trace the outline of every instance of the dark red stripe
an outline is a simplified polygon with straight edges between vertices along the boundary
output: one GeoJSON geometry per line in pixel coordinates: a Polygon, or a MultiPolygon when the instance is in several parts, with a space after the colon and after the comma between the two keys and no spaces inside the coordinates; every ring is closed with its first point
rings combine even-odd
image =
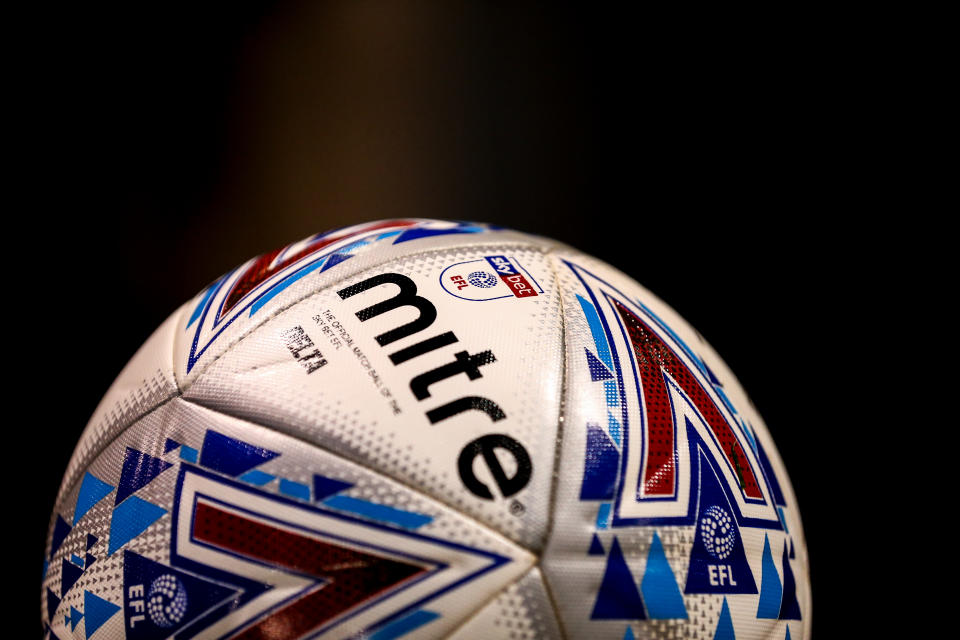
{"type": "Polygon", "coordinates": [[[236,280],[226,298],[219,317],[224,317],[251,291],[274,274],[284,269],[291,264],[335,243],[372,231],[385,228],[414,226],[417,222],[404,220],[392,220],[369,225],[350,234],[318,240],[315,244],[308,245],[298,252],[287,257],[276,265],[272,265],[273,260],[282,252],[284,248],[280,248],[258,257],[242,276],[236,280]]]}
{"type": "Polygon", "coordinates": [[[672,495],[676,470],[672,409],[662,371],[666,371],[689,397],[716,436],[726,458],[742,480],[744,494],[751,498],[762,498],[762,493],[744,452],[732,428],[691,371],[668,345],[635,314],[618,302],[613,301],[626,326],[633,348],[642,384],[642,389],[647,415],[648,440],[647,463],[643,481],[646,495],[657,496],[672,495]]]}
{"type": "Polygon", "coordinates": [[[197,540],[249,558],[272,564],[282,570],[306,574],[328,582],[238,634],[233,638],[245,640],[292,640],[320,627],[327,622],[385,591],[393,588],[425,571],[424,567],[373,555],[283,529],[227,511],[203,502],[197,502],[192,533],[197,540]]]}

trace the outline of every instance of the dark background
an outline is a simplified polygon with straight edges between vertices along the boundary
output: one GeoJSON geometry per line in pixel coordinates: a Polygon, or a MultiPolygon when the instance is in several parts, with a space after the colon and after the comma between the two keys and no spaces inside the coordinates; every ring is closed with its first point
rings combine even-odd
{"type": "Polygon", "coordinates": [[[172,8],[168,6],[67,10],[34,16],[17,72],[23,116],[11,122],[23,144],[13,178],[26,197],[8,237],[15,265],[33,264],[26,284],[8,303],[38,310],[22,326],[12,354],[26,367],[12,400],[30,407],[20,420],[18,451],[40,466],[25,504],[25,611],[39,612],[37,583],[53,500],[73,445],[102,394],[130,356],[167,315],[217,276],[250,257],[324,229],[365,220],[412,216],[487,221],[558,238],[628,272],[678,310],[710,341],[740,378],[774,435],[800,502],[811,556],[816,626],[824,631],[839,623],[847,585],[836,577],[850,554],[833,533],[845,519],[851,420],[843,408],[844,341],[861,326],[850,311],[859,304],[861,267],[850,242],[853,164],[873,144],[863,130],[854,61],[830,29],[803,16],[707,15],[671,17],[588,5],[565,9],[498,3],[295,2],[172,8]]]}

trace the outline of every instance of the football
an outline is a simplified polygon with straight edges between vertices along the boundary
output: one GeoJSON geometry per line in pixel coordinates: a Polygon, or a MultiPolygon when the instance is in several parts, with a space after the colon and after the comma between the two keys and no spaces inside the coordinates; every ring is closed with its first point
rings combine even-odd
{"type": "Polygon", "coordinates": [[[809,638],[812,611],[807,549],[795,494],[767,428],[731,371],[693,327],[628,275],[556,241],[488,224],[413,219],[371,222],[316,235],[250,260],[216,280],[171,315],[135,354],[96,408],[65,471],[49,526],[40,600],[46,638],[122,639],[475,638],[809,638]]]}

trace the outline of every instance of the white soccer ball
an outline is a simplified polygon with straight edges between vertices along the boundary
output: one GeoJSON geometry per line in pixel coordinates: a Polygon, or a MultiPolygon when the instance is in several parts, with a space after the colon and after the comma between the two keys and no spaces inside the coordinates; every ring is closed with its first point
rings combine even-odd
{"type": "Polygon", "coordinates": [[[808,638],[812,605],[806,547],[795,495],[769,433],[730,370],[694,329],[641,285],[603,262],[551,240],[487,225],[421,220],[371,222],[318,235],[254,259],[223,276],[174,313],[139,350],[107,393],[81,437],[62,483],[51,522],[42,595],[43,622],[51,638],[85,637],[93,640],[179,638],[808,638]]]}

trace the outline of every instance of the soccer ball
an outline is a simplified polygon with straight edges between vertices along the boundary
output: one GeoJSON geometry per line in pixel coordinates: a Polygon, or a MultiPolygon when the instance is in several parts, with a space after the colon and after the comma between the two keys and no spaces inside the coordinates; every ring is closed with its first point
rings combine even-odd
{"type": "Polygon", "coordinates": [[[50,638],[84,637],[90,640],[184,638],[798,638],[810,637],[811,600],[806,547],[795,496],[768,431],[733,375],[700,335],[643,287],[608,265],[551,240],[487,225],[421,220],[372,222],[314,236],[251,260],[217,280],[171,316],[133,357],[97,408],[67,468],[51,520],[42,595],[43,622],[50,638]]]}

